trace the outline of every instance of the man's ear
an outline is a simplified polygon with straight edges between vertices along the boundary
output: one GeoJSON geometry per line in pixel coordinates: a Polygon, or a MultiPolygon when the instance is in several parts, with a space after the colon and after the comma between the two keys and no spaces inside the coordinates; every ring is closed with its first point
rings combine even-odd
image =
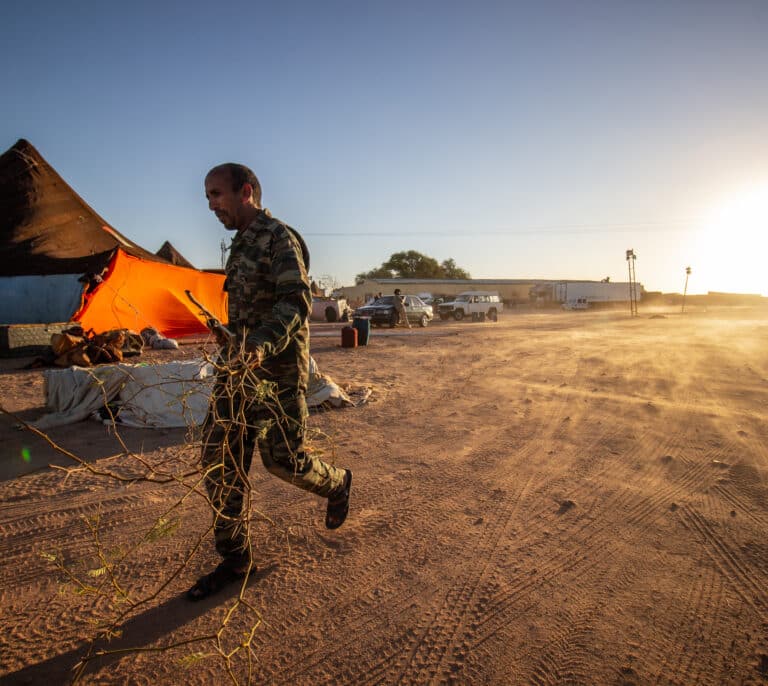
{"type": "Polygon", "coordinates": [[[245,183],[242,187],[240,193],[241,200],[242,204],[250,204],[253,196],[253,187],[250,183],[245,183]]]}

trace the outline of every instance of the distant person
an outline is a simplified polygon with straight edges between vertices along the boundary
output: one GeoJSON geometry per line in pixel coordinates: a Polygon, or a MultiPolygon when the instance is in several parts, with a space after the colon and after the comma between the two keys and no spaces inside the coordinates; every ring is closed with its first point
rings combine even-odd
{"type": "Polygon", "coordinates": [[[405,304],[405,296],[401,295],[401,291],[398,287],[394,292],[394,303],[396,311],[398,315],[398,323],[407,326],[410,330],[411,326],[408,320],[405,304]]]}
{"type": "Polygon", "coordinates": [[[253,562],[246,524],[249,513],[244,507],[250,488],[248,475],[255,446],[267,471],[286,482],[327,499],[325,526],[332,530],[342,525],[348,515],[352,475],[351,470],[333,466],[306,452],[304,442],[307,408],[305,399],[309,366],[309,316],[311,309],[311,294],[307,271],[310,259],[305,243],[297,232],[272,216],[261,205],[261,187],[254,173],[243,165],[228,163],[213,168],[205,178],[205,191],[209,207],[227,229],[236,231],[226,267],[225,289],[228,294],[228,330],[235,336],[231,342],[223,332],[216,337],[222,349],[220,357],[224,369],[217,376],[203,429],[202,458],[206,489],[212,506],[216,549],[223,559],[213,571],[199,579],[186,594],[190,600],[200,600],[253,572],[253,562]],[[264,380],[274,384],[274,392],[264,399],[264,380]]]}

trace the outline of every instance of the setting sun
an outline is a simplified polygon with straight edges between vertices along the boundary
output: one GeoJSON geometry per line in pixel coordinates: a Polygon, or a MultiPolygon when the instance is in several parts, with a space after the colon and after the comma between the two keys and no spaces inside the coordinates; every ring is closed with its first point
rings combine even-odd
{"type": "Polygon", "coordinates": [[[702,223],[702,228],[697,234],[697,243],[691,265],[701,291],[718,291],[768,294],[768,284],[764,272],[764,263],[768,246],[768,181],[722,198],[714,204],[702,223]]]}

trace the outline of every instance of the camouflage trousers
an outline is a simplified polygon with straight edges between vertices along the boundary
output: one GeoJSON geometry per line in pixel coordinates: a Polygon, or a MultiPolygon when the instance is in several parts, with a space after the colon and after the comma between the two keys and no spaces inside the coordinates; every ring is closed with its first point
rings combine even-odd
{"type": "Polygon", "coordinates": [[[248,476],[254,450],[257,445],[263,464],[270,473],[293,485],[326,498],[343,487],[345,470],[328,464],[306,453],[304,447],[305,424],[308,413],[304,393],[293,388],[278,392],[279,384],[266,383],[272,390],[233,387],[230,383],[219,383],[215,386],[203,428],[202,445],[202,466],[205,473],[205,485],[214,513],[213,519],[216,549],[223,558],[249,559],[248,523],[251,490],[248,476]]]}

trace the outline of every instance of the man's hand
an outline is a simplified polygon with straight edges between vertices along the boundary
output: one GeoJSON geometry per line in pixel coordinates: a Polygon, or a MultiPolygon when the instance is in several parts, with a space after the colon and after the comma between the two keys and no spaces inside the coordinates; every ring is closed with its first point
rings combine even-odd
{"type": "Polygon", "coordinates": [[[195,298],[191,291],[187,289],[185,293],[190,301],[199,308],[201,314],[205,319],[206,326],[214,335],[219,346],[225,351],[232,343],[234,339],[234,334],[225,326],[208,310],[195,298]]]}
{"type": "Polygon", "coordinates": [[[214,336],[218,345],[223,349],[227,349],[233,342],[232,334],[216,319],[210,319],[205,323],[214,336]]]}
{"type": "Polygon", "coordinates": [[[241,349],[236,351],[232,349],[228,357],[227,366],[233,371],[237,371],[242,372],[248,370],[255,369],[261,366],[262,360],[262,355],[259,350],[251,351],[245,349],[241,349]]]}

